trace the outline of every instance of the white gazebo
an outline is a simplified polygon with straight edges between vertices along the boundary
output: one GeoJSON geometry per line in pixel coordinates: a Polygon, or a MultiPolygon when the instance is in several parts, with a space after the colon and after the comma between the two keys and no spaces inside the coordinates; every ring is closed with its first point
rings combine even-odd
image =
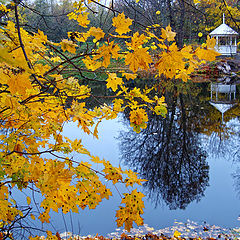
{"type": "Polygon", "coordinates": [[[221,54],[224,55],[236,55],[237,53],[237,39],[238,33],[231,28],[226,24],[225,23],[225,17],[223,13],[223,23],[209,34],[211,35],[209,36],[217,38],[216,39],[216,43],[215,50],[221,54]]]}

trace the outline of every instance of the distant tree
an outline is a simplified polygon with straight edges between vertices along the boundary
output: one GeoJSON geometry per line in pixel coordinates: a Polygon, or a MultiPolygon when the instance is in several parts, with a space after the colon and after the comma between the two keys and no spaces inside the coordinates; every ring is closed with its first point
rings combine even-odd
{"type": "Polygon", "coordinates": [[[231,1],[221,0],[212,0],[208,1],[204,0],[196,0],[194,1],[196,9],[204,13],[205,17],[198,20],[198,29],[200,33],[201,31],[204,35],[208,35],[210,32],[223,23],[223,14],[225,14],[225,23],[229,25],[231,27],[238,32],[240,32],[240,27],[239,2],[235,0],[231,1]]]}
{"type": "Polygon", "coordinates": [[[73,22],[69,19],[67,15],[74,10],[71,0],[52,1],[46,0],[37,0],[29,4],[29,5],[22,3],[23,9],[23,23],[25,23],[30,31],[36,30],[38,29],[42,31],[47,35],[50,40],[57,42],[68,37],[68,32],[77,31],[81,29],[78,24],[73,22]]]}
{"type": "Polygon", "coordinates": [[[157,32],[159,32],[158,27],[165,27],[170,24],[170,25],[174,30],[177,34],[177,38],[176,38],[178,46],[182,47],[185,41],[191,42],[195,39],[199,39],[197,35],[199,31],[198,25],[200,20],[205,19],[204,12],[199,9],[195,6],[194,2],[190,0],[185,1],[181,0],[176,1],[166,0],[141,0],[137,3],[133,0],[120,0],[116,2],[116,8],[124,12],[130,17],[136,21],[136,25],[139,29],[150,25],[157,32]]]}

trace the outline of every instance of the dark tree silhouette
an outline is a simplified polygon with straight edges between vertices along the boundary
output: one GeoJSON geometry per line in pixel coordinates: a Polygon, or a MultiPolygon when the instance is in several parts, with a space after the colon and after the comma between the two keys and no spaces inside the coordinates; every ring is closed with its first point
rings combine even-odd
{"type": "Polygon", "coordinates": [[[199,134],[194,131],[194,126],[191,116],[193,115],[186,111],[185,101],[183,94],[167,94],[168,113],[165,119],[161,116],[153,115],[149,116],[148,127],[138,134],[130,129],[120,135],[121,143],[120,149],[124,163],[134,168],[135,171],[139,172],[142,178],[148,180],[144,185],[148,195],[157,204],[163,199],[170,209],[185,209],[189,203],[195,200],[199,201],[204,194],[205,189],[208,185],[209,177],[209,167],[206,161],[206,152],[203,151],[199,143],[199,134]]]}

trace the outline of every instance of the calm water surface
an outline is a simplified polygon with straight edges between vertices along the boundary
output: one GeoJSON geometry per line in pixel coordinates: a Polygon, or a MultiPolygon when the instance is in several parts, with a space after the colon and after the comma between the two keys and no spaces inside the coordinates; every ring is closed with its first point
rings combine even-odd
{"type": "MultiPolygon", "coordinates": [[[[69,124],[64,130],[67,137],[79,137],[92,153],[108,160],[116,166],[120,165],[124,168],[131,168],[139,172],[142,178],[149,179],[141,190],[146,195],[145,202],[144,222],[150,226],[158,229],[172,225],[175,220],[185,222],[189,219],[201,223],[205,221],[210,224],[214,224],[224,227],[239,227],[240,203],[240,143],[239,139],[240,127],[240,108],[238,103],[239,95],[238,87],[231,95],[219,92],[216,98],[216,86],[212,86],[212,99],[210,92],[210,83],[198,89],[198,94],[178,94],[173,97],[170,93],[166,98],[168,105],[168,114],[165,119],[155,115],[149,117],[148,127],[139,134],[133,132],[126,117],[127,113],[114,120],[103,121],[99,129],[99,141],[85,135],[73,124],[69,124]]],[[[109,201],[105,201],[93,211],[82,211],[77,215],[72,215],[72,224],[67,225],[68,231],[79,232],[84,235],[97,233],[105,235],[116,230],[115,217],[115,212],[121,201],[117,192],[113,190],[114,195],[109,201]]],[[[60,230],[64,231],[66,227],[57,222],[56,227],[60,230]]],[[[66,218],[66,223],[71,221],[66,218]]]]}
{"type": "MultiPolygon", "coordinates": [[[[73,124],[65,125],[64,134],[70,138],[81,138],[84,144],[93,154],[110,161],[115,167],[120,164],[122,168],[130,168],[139,172],[141,177],[148,180],[140,190],[146,195],[145,200],[144,222],[155,229],[160,229],[172,225],[175,220],[185,222],[189,219],[201,223],[205,221],[210,224],[214,224],[224,227],[239,227],[240,205],[240,124],[239,87],[225,87],[222,91],[221,86],[206,84],[191,84],[187,90],[171,92],[166,92],[166,101],[168,105],[168,113],[166,118],[150,114],[148,127],[137,135],[129,126],[128,111],[114,120],[103,121],[99,128],[99,140],[86,135],[73,124]],[[232,93],[226,93],[226,89],[232,93]]],[[[80,210],[80,214],[73,214],[65,216],[53,214],[52,223],[55,231],[61,232],[70,231],[76,234],[86,235],[97,233],[103,235],[113,232],[117,227],[115,220],[115,212],[120,204],[121,200],[116,190],[110,185],[114,196],[104,201],[94,210],[80,210]]],[[[75,155],[75,160],[86,160],[83,156],[75,155]]],[[[118,185],[119,191],[125,191],[118,185]]]]}

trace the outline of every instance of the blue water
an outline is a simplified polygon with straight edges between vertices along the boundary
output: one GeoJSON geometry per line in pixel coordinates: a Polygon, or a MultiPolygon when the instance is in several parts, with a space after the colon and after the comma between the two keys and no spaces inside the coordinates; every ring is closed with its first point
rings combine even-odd
{"type": "MultiPolygon", "coordinates": [[[[209,171],[209,185],[204,192],[204,195],[199,202],[193,201],[183,210],[170,210],[163,200],[156,208],[154,203],[149,199],[145,200],[144,222],[156,229],[160,229],[172,225],[175,220],[185,222],[189,219],[200,223],[205,222],[225,227],[239,227],[240,223],[237,219],[240,214],[240,200],[237,193],[233,174],[236,173],[239,164],[232,159],[228,152],[225,154],[211,153],[213,148],[208,145],[207,141],[214,141],[209,137],[203,136],[202,147],[210,152],[206,160],[210,166],[209,171]]],[[[82,134],[82,131],[77,129],[74,124],[70,124],[64,129],[65,133],[68,137],[79,137],[83,139],[83,142],[92,153],[108,160],[115,165],[119,165],[124,166],[120,158],[119,141],[119,132],[124,130],[126,126],[118,119],[113,120],[103,121],[99,129],[99,140],[93,138],[82,134]]],[[[78,233],[80,225],[80,235],[94,234],[98,233],[104,235],[114,231],[117,227],[115,221],[115,211],[120,203],[120,198],[115,190],[114,196],[109,200],[104,202],[94,210],[88,211],[85,210],[76,215],[72,216],[73,222],[73,228],[69,225],[67,230],[78,233]]],[[[57,221],[56,227],[61,231],[65,231],[63,224],[57,221]]],[[[230,145],[231,138],[223,144],[230,145]]],[[[212,137],[217,145],[217,137],[212,137]]],[[[66,222],[70,223],[70,218],[66,218],[66,222]]],[[[235,145],[232,149],[236,149],[235,145]]],[[[122,190],[120,186],[117,186],[122,190]]]]}
{"type": "MultiPolygon", "coordinates": [[[[182,142],[185,133],[189,140],[187,148],[190,152],[194,160],[194,153],[206,156],[203,160],[204,166],[210,170],[206,170],[208,181],[205,175],[205,180],[191,179],[192,182],[197,181],[196,187],[203,183],[203,188],[202,197],[200,192],[199,197],[187,193],[188,189],[186,184],[182,195],[190,196],[191,201],[185,205],[178,203],[180,206],[184,205],[185,209],[174,208],[174,202],[169,201],[168,204],[161,196],[168,191],[161,185],[161,193],[158,188],[154,188],[152,192],[152,197],[148,198],[150,190],[146,187],[140,187],[139,190],[146,194],[144,216],[143,214],[144,222],[155,229],[161,229],[172,225],[176,221],[186,222],[189,219],[198,223],[207,222],[208,224],[231,228],[234,227],[240,227],[240,223],[238,219],[240,215],[240,176],[240,160],[240,140],[239,142],[240,124],[239,117],[236,113],[229,121],[229,115],[226,124],[223,119],[218,120],[224,124],[217,125],[226,127],[229,136],[219,135],[211,129],[212,121],[205,125],[205,129],[198,131],[191,127],[186,132],[182,132],[183,127],[179,129],[179,113],[176,109],[173,127],[175,131],[170,146],[172,146],[171,153],[172,159],[178,161],[178,153],[184,150],[183,146],[178,149],[182,142]],[[156,196],[160,197],[156,202],[156,196]]],[[[119,116],[116,120],[103,120],[99,127],[99,140],[87,135],[72,122],[64,126],[64,135],[72,139],[77,138],[82,139],[82,143],[91,153],[107,160],[116,166],[121,165],[122,168],[131,168],[131,163],[127,164],[123,157],[124,147],[123,140],[119,135],[133,136],[133,148],[142,142],[144,134],[133,135],[128,123],[126,119],[123,120],[123,116],[119,116]]],[[[65,216],[60,213],[52,213],[51,225],[46,226],[47,229],[61,233],[67,231],[82,235],[95,234],[106,235],[109,233],[114,232],[117,227],[115,220],[115,212],[120,204],[121,199],[117,191],[108,182],[108,186],[112,188],[113,196],[108,200],[104,200],[95,210],[80,210],[78,214],[69,214],[65,216]]],[[[158,132],[161,132],[160,126],[168,127],[160,121],[153,118],[152,132],[145,134],[150,142],[149,145],[154,144],[161,146],[162,142],[158,138],[158,132]],[[153,138],[157,140],[150,143],[153,138]]],[[[203,106],[198,106],[200,112],[205,106],[206,110],[202,113],[197,112],[197,117],[207,116],[213,114],[217,114],[216,110],[205,102],[203,106]]],[[[23,202],[30,193],[27,192],[15,197],[18,201],[23,202]]],[[[76,161],[88,160],[84,156],[72,153],[76,161]]],[[[182,166],[186,172],[196,163],[190,161],[190,165],[187,165],[187,161],[182,166]]],[[[145,156],[149,164],[151,164],[151,159],[149,160],[151,153],[146,151],[145,156]]],[[[166,196],[174,196],[175,193],[170,190],[174,188],[174,179],[169,191],[172,193],[166,196]]],[[[184,177],[181,173],[182,169],[175,169],[177,175],[184,177]]],[[[125,190],[119,183],[117,187],[121,193],[125,190]]],[[[144,164],[144,156],[143,161],[135,164],[140,168],[141,164],[144,164]]],[[[190,127],[191,125],[190,116],[187,121],[190,127]]],[[[131,140],[128,145],[131,151],[131,140]]],[[[192,174],[193,178],[200,176],[192,174]]],[[[207,120],[215,118],[206,117],[207,120]]],[[[171,167],[174,168],[174,160],[171,167]]],[[[198,171],[198,165],[196,165],[196,171],[198,171]]],[[[160,155],[161,151],[155,153],[160,155]]],[[[170,177],[174,178],[174,173],[170,177]]],[[[36,200],[39,202],[41,197],[36,200]]],[[[35,226],[39,228],[40,224],[35,226]]],[[[95,165],[96,170],[99,168],[95,165]]],[[[159,170],[161,174],[161,167],[159,170]]]]}

